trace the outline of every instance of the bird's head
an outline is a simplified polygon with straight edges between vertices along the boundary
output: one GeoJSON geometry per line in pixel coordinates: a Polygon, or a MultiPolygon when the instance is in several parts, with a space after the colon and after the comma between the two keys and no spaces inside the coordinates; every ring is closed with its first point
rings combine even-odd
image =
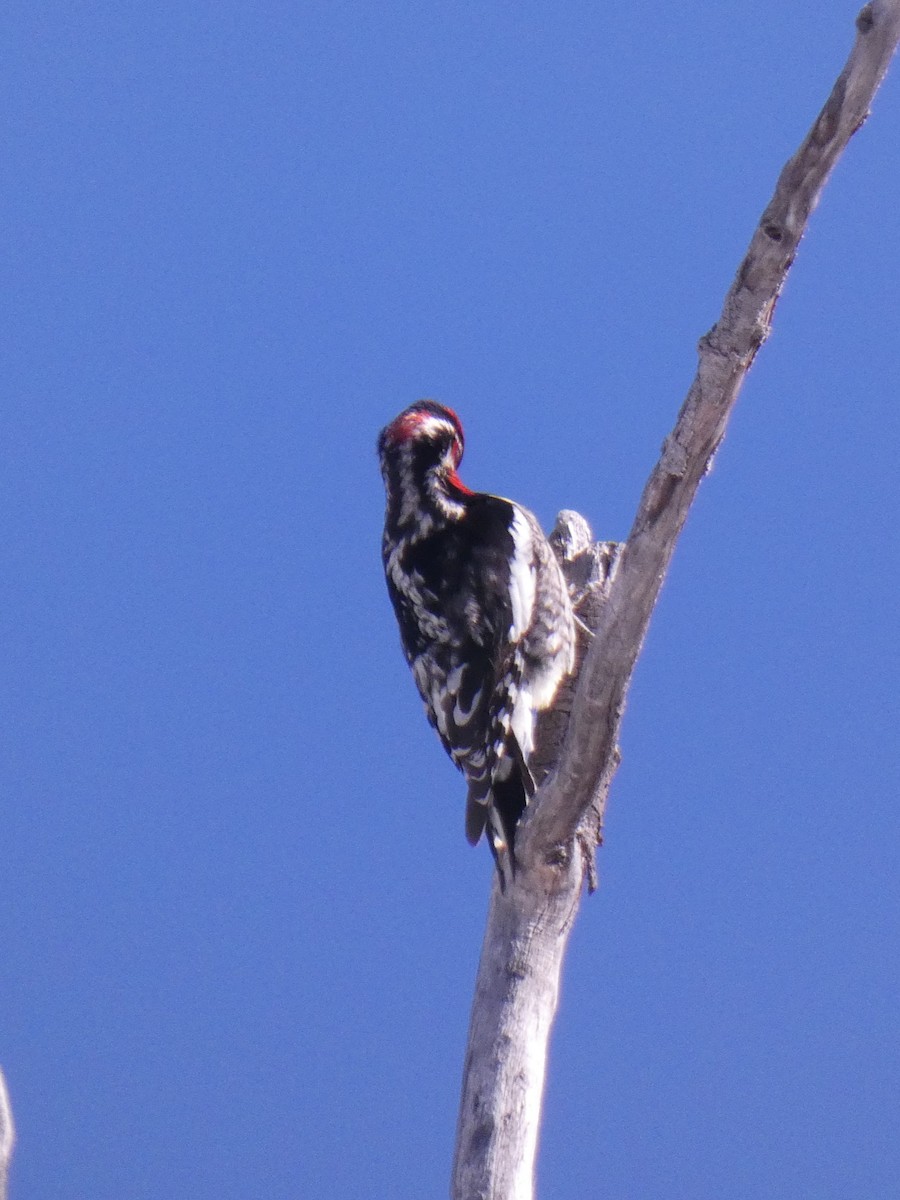
{"type": "Polygon", "coordinates": [[[441,473],[453,477],[461,461],[464,449],[464,437],[461,422],[453,410],[434,401],[421,400],[408,407],[382,430],[378,442],[378,450],[383,469],[392,461],[404,456],[409,461],[415,460],[419,469],[424,472],[436,469],[441,473]]]}

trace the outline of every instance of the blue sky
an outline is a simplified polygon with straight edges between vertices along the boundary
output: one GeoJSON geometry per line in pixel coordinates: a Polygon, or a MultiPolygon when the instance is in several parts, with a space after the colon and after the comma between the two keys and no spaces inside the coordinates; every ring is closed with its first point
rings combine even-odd
{"type": "MultiPolygon", "coordinates": [[[[466,482],[525,502],[549,525],[558,507],[579,508],[602,537],[621,538],[694,371],[696,339],[709,328],[780,168],[812,121],[851,45],[855,3],[815,2],[473,5],[12,3],[0,15],[6,141],[3,213],[2,738],[0,745],[0,1050],[20,1129],[11,1200],[294,1197],[409,1200],[445,1195],[468,1010],[491,873],[489,854],[463,840],[463,786],[425,723],[402,659],[379,568],[382,498],[373,442],[385,420],[423,394],[453,404],[467,425],[466,482]]],[[[898,78],[893,76],[826,192],[667,581],[631,694],[596,896],[585,904],[573,940],[552,1051],[539,1175],[541,1200],[893,1197],[900,1170],[898,1143],[898,575],[898,78]]]]}

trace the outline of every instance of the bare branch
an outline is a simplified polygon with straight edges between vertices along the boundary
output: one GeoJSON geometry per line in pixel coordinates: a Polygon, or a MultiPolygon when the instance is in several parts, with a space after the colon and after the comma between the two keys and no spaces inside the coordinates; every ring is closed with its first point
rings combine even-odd
{"type": "Polygon", "coordinates": [[[581,876],[580,865],[568,895],[542,896],[538,888],[529,894],[529,903],[523,903],[519,887],[501,892],[496,880],[481,955],[464,1068],[451,1194],[454,1200],[528,1200],[531,1196],[550,1030],[556,1012],[562,962],[578,904],[581,876]]]}
{"type": "Polygon", "coordinates": [[[698,370],[676,424],[647,483],[579,681],[577,697],[559,767],[523,825],[520,854],[529,861],[558,861],[593,803],[601,818],[619,726],[634,665],[679,535],[699,485],[723,437],[743,381],[758,350],[770,332],[772,315],[807,223],[829,174],[852,136],[861,127],[900,37],[900,0],[873,0],[857,16],[857,39],[847,63],[805,141],[784,168],[727,295],[719,321],[700,342],[698,370]]]}
{"type": "Polygon", "coordinates": [[[15,1133],[11,1105],[4,1075],[0,1069],[0,1200],[6,1200],[8,1183],[8,1175],[15,1139],[15,1133]]]}
{"type": "Polygon", "coordinates": [[[570,582],[582,571],[586,588],[583,620],[595,636],[585,635],[581,651],[586,651],[569,720],[570,692],[539,729],[536,768],[547,775],[517,831],[518,874],[504,894],[494,885],[469,1032],[451,1192],[452,1200],[531,1200],[548,1039],[555,1015],[561,966],[585,877],[592,883],[593,853],[599,838],[607,793],[618,763],[617,737],[629,683],[659,591],[692,501],[724,433],[746,373],[770,329],[773,312],[807,222],[829,174],[854,132],[861,126],[900,38],[900,0],[872,0],[857,16],[857,38],[849,60],[807,138],[784,169],[725,300],[720,320],[700,342],[698,371],[673,430],[646,485],[625,547],[605,543],[590,551],[590,536],[577,514],[563,514],[555,536],[570,582]],[[558,770],[551,771],[562,740],[558,770]]]}

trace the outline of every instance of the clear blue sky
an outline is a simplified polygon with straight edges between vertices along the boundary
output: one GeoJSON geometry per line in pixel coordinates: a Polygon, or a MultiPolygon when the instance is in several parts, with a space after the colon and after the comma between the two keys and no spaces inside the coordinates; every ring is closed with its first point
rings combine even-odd
{"type": "MultiPolygon", "coordinates": [[[[10,2],[0,18],[4,170],[0,812],[0,1050],[20,1129],[11,1200],[422,1199],[446,1194],[462,1053],[492,863],[463,840],[463,785],[426,726],[402,659],[379,568],[382,497],[373,440],[387,418],[423,394],[453,404],[467,424],[466,482],[520,499],[549,524],[560,506],[581,509],[601,537],[624,538],[642,486],[694,372],[696,339],[708,329],[780,168],[814,117],[851,45],[856,0],[478,4],[10,2]]],[[[573,941],[552,1053],[539,1175],[541,1200],[798,1200],[894,1198],[900,1173],[898,630],[897,488],[900,238],[897,199],[900,80],[894,73],[828,189],[673,565],[632,690],[596,896],[584,906],[573,941]]]]}

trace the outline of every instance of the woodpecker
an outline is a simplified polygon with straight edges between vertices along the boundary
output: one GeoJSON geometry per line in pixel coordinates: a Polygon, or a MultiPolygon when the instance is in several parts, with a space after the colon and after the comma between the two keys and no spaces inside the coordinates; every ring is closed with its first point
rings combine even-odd
{"type": "Polygon", "coordinates": [[[429,399],[407,407],[379,433],[378,450],[386,492],[386,513],[382,549],[388,591],[397,617],[403,650],[431,723],[468,785],[465,825],[466,839],[475,846],[485,829],[503,883],[506,862],[513,873],[515,827],[536,787],[528,763],[532,748],[536,712],[550,706],[561,681],[574,669],[575,622],[564,576],[534,514],[510,500],[469,490],[456,474],[465,449],[462,425],[454,411],[429,399]]]}

